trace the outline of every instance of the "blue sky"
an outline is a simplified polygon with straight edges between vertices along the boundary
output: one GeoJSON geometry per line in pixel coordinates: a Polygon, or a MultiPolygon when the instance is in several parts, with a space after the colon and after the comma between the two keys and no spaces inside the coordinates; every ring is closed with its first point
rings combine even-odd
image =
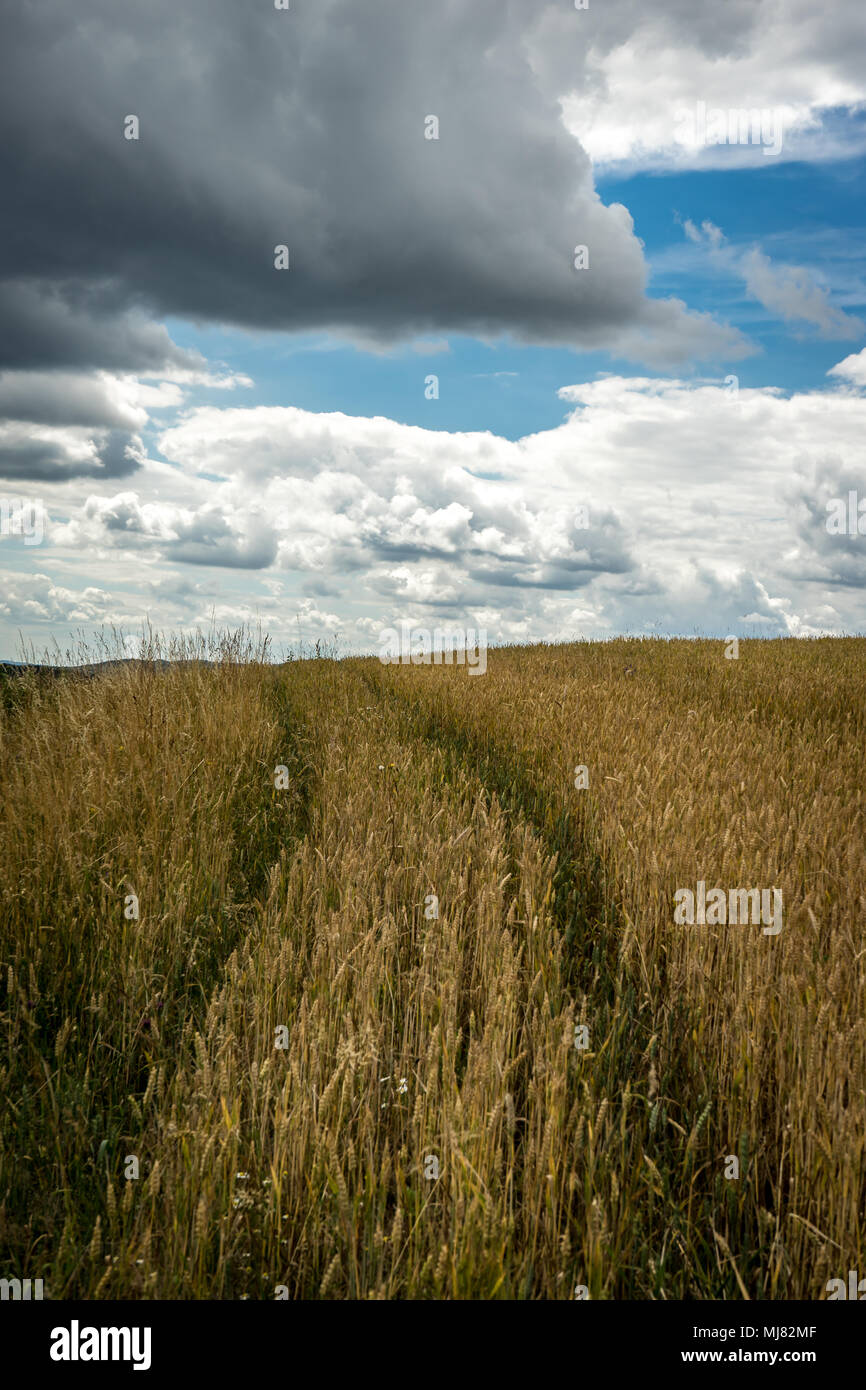
{"type": "Polygon", "coordinates": [[[798,0],[642,5],[635,0],[583,10],[525,0],[423,12],[385,0],[325,0],[277,14],[194,0],[177,20],[166,0],[120,18],[107,0],[86,0],[76,14],[50,0],[43,15],[20,14],[7,50],[2,109],[22,137],[3,157],[10,221],[0,243],[0,299],[8,325],[0,370],[0,657],[116,627],[133,639],[145,621],[172,631],[261,621],[280,646],[337,635],[342,651],[373,650],[394,623],[483,627],[492,641],[605,637],[619,632],[796,635],[863,630],[866,535],[827,530],[834,498],[866,495],[862,448],[866,418],[866,36],[855,0],[822,14],[798,0]],[[743,139],[695,138],[716,115],[743,139]],[[275,268],[278,245],[291,247],[290,268],[275,268]]]}
{"type": "MultiPolygon", "coordinates": [[[[826,373],[840,358],[838,343],[780,321],[746,293],[741,282],[722,270],[713,274],[705,256],[683,235],[682,220],[710,221],[723,229],[732,247],[759,246],[776,261],[806,265],[839,306],[855,314],[866,310],[866,161],[861,158],[817,166],[793,161],[768,168],[697,171],[598,176],[595,183],[602,200],[626,205],[645,246],[652,295],[681,297],[689,306],[735,325],[752,341],[754,356],[690,365],[691,374],[724,376],[734,370],[745,387],[777,386],[785,391],[826,388],[826,373]]],[[[355,349],[330,335],[253,334],[168,321],[173,340],[252,378],[254,385],[243,397],[249,405],[296,405],[311,411],[340,411],[354,415],[381,415],[434,430],[490,430],[511,440],[559,424],[565,413],[555,393],[562,384],[601,372],[640,376],[646,369],[608,353],[522,345],[507,339],[488,343],[462,335],[448,336],[446,351],[428,352],[411,341],[380,353],[355,349]],[[425,398],[425,380],[429,372],[439,375],[440,393],[436,401],[425,398]]],[[[197,399],[215,401],[216,392],[199,392],[197,399]]]]}

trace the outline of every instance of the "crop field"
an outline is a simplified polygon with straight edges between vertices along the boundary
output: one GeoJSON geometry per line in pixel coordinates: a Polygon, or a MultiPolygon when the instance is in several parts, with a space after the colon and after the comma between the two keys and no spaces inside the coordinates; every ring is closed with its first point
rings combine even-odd
{"type": "Polygon", "coordinates": [[[631,640],[490,650],[485,675],[463,666],[323,658],[272,664],[238,642],[116,665],[90,677],[15,675],[0,687],[0,1260],[4,1272],[43,1278],[47,1297],[101,1299],[824,1299],[827,1282],[866,1267],[866,858],[864,847],[866,668],[863,639],[741,641],[735,660],[718,640],[631,640]],[[744,902],[774,904],[774,916],[743,913],[744,902]]]}

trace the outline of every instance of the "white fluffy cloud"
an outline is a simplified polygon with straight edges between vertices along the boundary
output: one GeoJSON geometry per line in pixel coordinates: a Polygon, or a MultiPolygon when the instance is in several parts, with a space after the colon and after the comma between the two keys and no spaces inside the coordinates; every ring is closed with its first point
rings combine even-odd
{"type": "Polygon", "coordinates": [[[829,370],[828,375],[850,382],[859,387],[866,387],[866,349],[862,349],[859,353],[851,354],[829,370]]]}
{"type": "MultiPolygon", "coordinates": [[[[849,384],[786,396],[777,390],[740,390],[720,382],[607,376],[560,390],[568,414],[560,426],[514,441],[488,434],[433,431],[389,421],[274,407],[194,409],[163,431],[159,445],[169,464],[148,460],[120,491],[79,481],[77,498],[67,484],[61,517],[53,514],[37,563],[47,574],[54,560],[71,574],[82,554],[99,589],[79,592],[59,583],[24,607],[17,589],[3,611],[8,621],[48,620],[64,610],[79,617],[113,612],[102,596],[112,573],[123,577],[116,612],[146,611],[176,625],[210,609],[268,620],[277,636],[290,641],[300,614],[307,639],[317,620],[353,647],[369,646],[371,632],[402,617],[488,622],[491,638],[589,635],[628,629],[656,632],[810,632],[854,629],[863,623],[859,604],[866,581],[866,537],[832,535],[826,527],[828,499],[845,496],[861,479],[866,396],[849,384]]],[[[859,371],[858,357],[833,369],[850,380],[859,371]]]]}
{"type": "Polygon", "coordinates": [[[860,113],[866,103],[866,45],[860,0],[840,0],[831,7],[817,7],[808,0],[739,0],[721,5],[708,0],[670,0],[663,6],[647,6],[639,0],[623,0],[614,6],[592,6],[580,15],[584,43],[578,56],[573,40],[574,20],[565,7],[545,10],[538,20],[534,42],[535,62],[559,91],[565,124],[599,165],[666,168],[760,166],[775,160],[844,158],[866,150],[866,127],[833,120],[838,107],[860,113]],[[780,121],[781,150],[766,156],[761,141],[742,143],[700,143],[698,103],[705,111],[763,111],[769,146],[772,120],[780,121]]]}

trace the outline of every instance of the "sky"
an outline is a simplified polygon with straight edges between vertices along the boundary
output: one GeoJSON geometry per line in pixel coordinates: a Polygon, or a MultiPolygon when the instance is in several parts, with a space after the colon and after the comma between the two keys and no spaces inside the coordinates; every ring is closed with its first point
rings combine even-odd
{"type": "Polygon", "coordinates": [[[0,660],[118,629],[133,650],[144,625],[174,633],[251,624],[268,632],[279,654],[321,641],[342,652],[378,651],[387,628],[483,630],[489,644],[636,635],[799,636],[866,631],[866,200],[866,14],[861,1],[717,0],[552,0],[185,0],[42,0],[6,11],[0,63],[0,187],[0,660]]]}

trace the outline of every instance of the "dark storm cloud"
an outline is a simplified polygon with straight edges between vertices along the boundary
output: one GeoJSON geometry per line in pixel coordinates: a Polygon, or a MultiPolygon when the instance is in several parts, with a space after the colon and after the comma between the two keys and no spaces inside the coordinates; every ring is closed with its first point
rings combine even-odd
{"type": "MultiPolygon", "coordinates": [[[[643,355],[733,351],[733,336],[675,302],[645,299],[646,266],[625,208],[605,208],[594,192],[589,158],[561,125],[554,90],[543,92],[523,43],[540,10],[531,0],[454,0],[422,5],[396,0],[294,0],[290,11],[226,0],[150,0],[144,5],[118,5],[117,0],[44,0],[7,16],[0,100],[5,130],[0,169],[8,215],[0,242],[1,292],[13,323],[4,345],[14,365],[91,364],[138,371],[179,351],[142,313],[182,316],[267,328],[341,328],[374,341],[444,329],[595,347],[637,343],[643,355]],[[274,270],[274,246],[289,246],[291,270],[274,270]],[[590,269],[574,270],[575,245],[589,246],[590,269]],[[140,119],[140,140],[123,139],[124,117],[140,119]],[[424,140],[427,115],[440,118],[440,140],[424,140]]],[[[572,11],[574,70],[579,75],[588,39],[587,15],[572,11]]]]}
{"type": "Polygon", "coordinates": [[[7,421],[27,421],[40,425],[83,427],[111,426],[121,427],[144,423],[146,416],[144,411],[137,412],[123,401],[113,398],[104,381],[95,375],[59,372],[21,373],[0,373],[0,419],[7,421]]]}
{"type": "MultiPolygon", "coordinates": [[[[200,371],[207,365],[199,352],[179,349],[163,326],[152,322],[140,309],[126,307],[134,295],[133,285],[119,280],[113,284],[98,280],[98,264],[89,272],[80,269],[79,275],[93,274],[93,282],[80,278],[54,279],[55,269],[47,257],[42,278],[11,283],[6,277],[16,274],[15,232],[9,226],[21,216],[21,210],[7,207],[5,230],[0,229],[0,301],[0,368],[48,369],[70,365],[80,369],[103,368],[155,376],[179,371],[200,371]]],[[[81,209],[72,203],[59,220],[58,238],[81,217],[81,209]]],[[[9,151],[0,154],[0,168],[10,163],[9,151]]],[[[95,263],[101,253],[98,243],[91,248],[95,263]]]]}

